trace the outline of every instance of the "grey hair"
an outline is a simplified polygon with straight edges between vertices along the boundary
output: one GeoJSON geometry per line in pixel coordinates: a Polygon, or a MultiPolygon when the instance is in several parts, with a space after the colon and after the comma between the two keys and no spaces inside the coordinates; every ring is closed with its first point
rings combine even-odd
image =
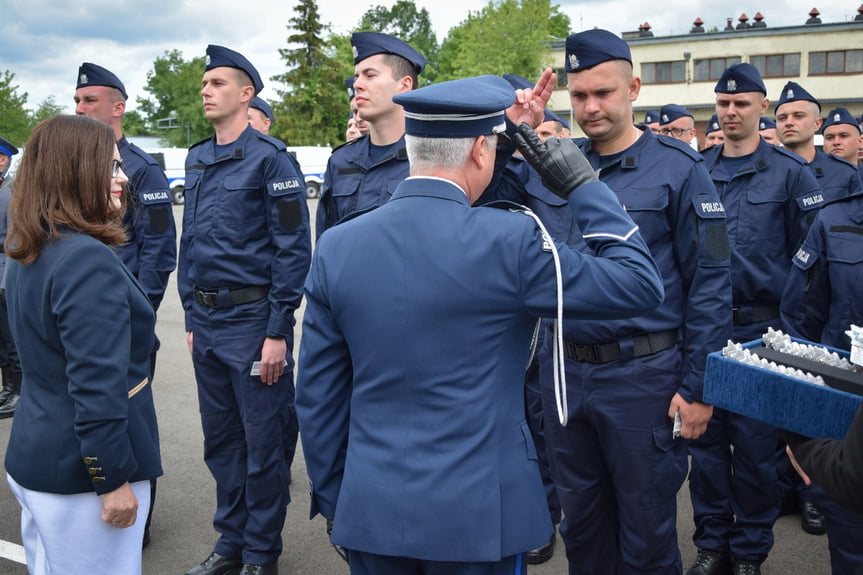
{"type": "MultiPolygon", "coordinates": [[[[477,137],[461,138],[434,138],[406,135],[405,140],[407,153],[411,169],[421,172],[437,169],[456,170],[465,165],[477,137]]],[[[497,135],[486,135],[489,147],[495,147],[497,143],[497,135]]]]}

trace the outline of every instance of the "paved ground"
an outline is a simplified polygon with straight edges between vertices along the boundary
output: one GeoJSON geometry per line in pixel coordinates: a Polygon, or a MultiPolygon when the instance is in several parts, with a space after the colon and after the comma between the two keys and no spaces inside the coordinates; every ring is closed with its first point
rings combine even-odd
{"type": "MultiPolygon", "coordinates": [[[[152,529],[152,544],[144,551],[143,575],[181,574],[207,556],[217,538],[211,524],[215,498],[214,483],[202,459],[203,445],[192,366],[185,341],[182,312],[173,277],[160,310],[157,331],[163,345],[159,354],[154,390],[160,427],[165,475],[160,481],[152,529]]],[[[348,573],[347,567],[329,546],[321,517],[308,520],[309,499],[304,464],[300,451],[293,465],[292,502],[289,507],[285,528],[282,533],[285,549],[279,563],[281,574],[339,575],[348,573]]],[[[815,537],[802,532],[797,515],[780,518],[775,530],[776,545],[761,571],[766,575],[825,575],[830,572],[826,537],[815,537]]],[[[24,575],[27,568],[7,557],[24,556],[20,549],[19,508],[6,483],[0,484],[0,575],[24,575]]],[[[691,508],[685,484],[678,497],[678,520],[679,538],[685,566],[693,561],[691,508]]],[[[549,563],[529,568],[530,575],[564,575],[568,570],[559,540],[557,552],[549,563]]],[[[0,457],[5,457],[5,450],[12,419],[0,421],[0,457]]],[[[182,207],[175,207],[175,216],[180,222],[182,207]]],[[[312,200],[309,207],[313,215],[317,202],[312,200]]],[[[299,320],[295,338],[300,336],[299,320]]]]}

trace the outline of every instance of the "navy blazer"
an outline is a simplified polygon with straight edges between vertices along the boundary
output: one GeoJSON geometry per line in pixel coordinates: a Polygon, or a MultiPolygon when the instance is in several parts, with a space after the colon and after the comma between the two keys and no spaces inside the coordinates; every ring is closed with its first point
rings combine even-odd
{"type": "Polygon", "coordinates": [[[94,491],[100,495],[120,487],[123,483],[149,479],[161,475],[158,433],[149,375],[155,320],[153,308],[140,286],[109,247],[90,236],[64,230],[60,239],[45,244],[37,260],[26,267],[11,258],[8,264],[7,293],[10,324],[23,369],[22,396],[15,415],[5,461],[7,472],[21,485],[31,490],[64,494],[94,491]]]}
{"type": "MultiPolygon", "coordinates": [[[[555,315],[557,307],[553,258],[534,221],[525,215],[495,208],[471,208],[464,192],[447,180],[411,177],[400,184],[391,200],[380,208],[327,230],[320,238],[306,284],[307,303],[299,359],[296,407],[312,490],[312,511],[334,519],[333,542],[358,551],[436,561],[496,561],[540,546],[553,533],[524,407],[524,376],[537,317],[555,315]]],[[[600,182],[585,185],[571,195],[570,205],[598,259],[559,245],[566,317],[624,317],[655,308],[663,298],[662,283],[647,247],[612,192],[600,182]]]]}

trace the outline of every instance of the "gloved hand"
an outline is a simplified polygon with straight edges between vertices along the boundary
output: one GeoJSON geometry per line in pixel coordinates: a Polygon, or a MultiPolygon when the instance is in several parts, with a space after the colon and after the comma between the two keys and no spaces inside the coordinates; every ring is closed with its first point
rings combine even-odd
{"type": "Polygon", "coordinates": [[[569,139],[548,138],[544,143],[527,123],[521,123],[514,137],[514,142],[527,161],[533,166],[540,175],[544,186],[551,191],[562,198],[567,199],[571,192],[582,185],[598,180],[595,171],[573,141],[569,139]]]}
{"type": "MultiPolygon", "coordinates": [[[[331,542],[334,548],[337,553],[345,562],[349,563],[349,558],[348,554],[347,549],[339,545],[335,544],[331,542]]],[[[333,521],[327,518],[326,523],[326,530],[328,537],[331,537],[333,526],[333,521]]]]}

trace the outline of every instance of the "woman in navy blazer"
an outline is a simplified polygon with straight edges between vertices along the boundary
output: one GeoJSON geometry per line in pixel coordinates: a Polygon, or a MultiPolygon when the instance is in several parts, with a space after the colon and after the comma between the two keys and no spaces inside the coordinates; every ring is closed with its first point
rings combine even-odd
{"type": "Polygon", "coordinates": [[[33,132],[21,162],[11,207],[12,221],[5,252],[9,255],[7,286],[10,325],[19,350],[23,373],[22,396],[13,425],[5,461],[8,482],[22,507],[22,534],[30,573],[140,573],[143,526],[149,504],[149,480],[162,473],[156,419],[149,379],[149,365],[155,316],[147,297],[112,249],[126,240],[120,216],[126,177],[111,128],[84,116],[56,116],[41,123],[33,132]]]}

